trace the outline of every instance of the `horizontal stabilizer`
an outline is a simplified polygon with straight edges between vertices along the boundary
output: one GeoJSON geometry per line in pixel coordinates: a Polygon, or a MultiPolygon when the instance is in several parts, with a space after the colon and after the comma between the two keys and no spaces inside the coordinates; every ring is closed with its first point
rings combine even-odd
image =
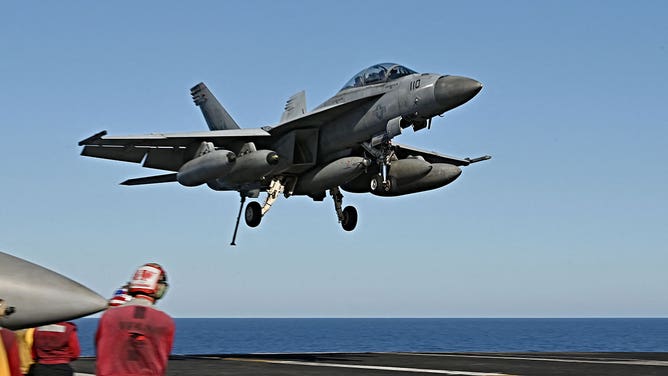
{"type": "Polygon", "coordinates": [[[191,89],[191,94],[195,105],[199,106],[210,130],[240,129],[239,125],[235,122],[229,114],[210,91],[204,83],[199,83],[191,89]]]}
{"type": "Polygon", "coordinates": [[[491,156],[487,155],[484,156],[476,158],[464,158],[467,160],[472,164],[491,159],[491,156]]]}
{"type": "Polygon", "coordinates": [[[169,173],[171,174],[166,174],[139,178],[129,179],[119,184],[130,186],[137,185],[154,184],[158,183],[177,182],[177,173],[169,173]]]}
{"type": "Polygon", "coordinates": [[[436,152],[423,150],[406,145],[396,143],[394,144],[395,153],[400,160],[412,156],[420,156],[430,163],[444,163],[459,166],[467,166],[471,164],[491,159],[491,156],[487,155],[477,158],[459,158],[441,154],[436,152]]]}

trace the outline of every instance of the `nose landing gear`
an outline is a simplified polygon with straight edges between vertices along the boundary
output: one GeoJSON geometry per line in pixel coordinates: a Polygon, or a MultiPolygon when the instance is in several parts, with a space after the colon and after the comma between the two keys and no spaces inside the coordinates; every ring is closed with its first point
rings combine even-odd
{"type": "Polygon", "coordinates": [[[370,188],[372,192],[376,192],[380,189],[385,192],[389,192],[391,190],[392,186],[391,180],[388,179],[384,181],[381,175],[376,175],[378,176],[373,177],[370,182],[370,188]]]}
{"type": "Polygon", "coordinates": [[[379,175],[370,180],[370,188],[373,193],[380,189],[385,192],[389,192],[392,188],[392,184],[388,176],[388,173],[391,165],[391,161],[394,155],[394,147],[389,139],[383,139],[378,143],[378,147],[374,147],[373,140],[372,143],[363,143],[362,146],[370,155],[376,159],[376,162],[380,168],[379,175]]]}

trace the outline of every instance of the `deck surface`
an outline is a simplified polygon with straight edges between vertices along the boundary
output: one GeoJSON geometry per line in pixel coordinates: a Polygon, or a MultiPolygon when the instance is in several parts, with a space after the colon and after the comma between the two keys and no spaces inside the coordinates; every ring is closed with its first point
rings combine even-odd
{"type": "MultiPolygon", "coordinates": [[[[668,353],[309,353],[305,354],[233,354],[174,356],[170,358],[167,375],[311,375],[315,376],[354,375],[402,376],[425,374],[460,375],[467,376],[520,375],[551,376],[558,375],[585,376],[668,375],[668,353]]],[[[95,374],[95,358],[83,358],[73,363],[74,370],[80,375],[95,374]]]]}

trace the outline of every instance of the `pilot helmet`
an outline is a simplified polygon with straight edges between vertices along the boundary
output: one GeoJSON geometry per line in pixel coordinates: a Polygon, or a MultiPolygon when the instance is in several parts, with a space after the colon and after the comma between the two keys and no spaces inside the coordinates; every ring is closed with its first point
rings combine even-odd
{"type": "Polygon", "coordinates": [[[163,297],[166,291],[168,286],[166,273],[160,265],[156,263],[147,263],[137,269],[132,278],[128,286],[128,294],[132,296],[141,295],[145,295],[157,300],[163,297]]]}

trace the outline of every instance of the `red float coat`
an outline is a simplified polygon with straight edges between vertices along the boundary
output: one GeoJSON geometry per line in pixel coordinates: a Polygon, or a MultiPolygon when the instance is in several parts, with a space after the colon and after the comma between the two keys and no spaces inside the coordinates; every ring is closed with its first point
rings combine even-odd
{"type": "Polygon", "coordinates": [[[21,365],[18,349],[16,334],[9,330],[5,329],[0,329],[0,335],[2,342],[3,342],[7,357],[10,375],[13,376],[22,376],[20,365],[21,365]]]}
{"type": "Polygon", "coordinates": [[[35,362],[48,365],[57,364],[65,364],[77,359],[80,354],[80,347],[77,335],[77,330],[76,325],[70,322],[61,322],[61,323],[39,327],[34,331],[33,351],[33,355],[35,362]]]}
{"type": "Polygon", "coordinates": [[[96,366],[96,376],[124,375],[128,376],[143,375],[165,375],[169,356],[172,348],[175,329],[174,321],[165,313],[153,307],[150,301],[140,298],[136,298],[122,306],[108,309],[100,319],[95,339],[97,355],[96,366]]]}

